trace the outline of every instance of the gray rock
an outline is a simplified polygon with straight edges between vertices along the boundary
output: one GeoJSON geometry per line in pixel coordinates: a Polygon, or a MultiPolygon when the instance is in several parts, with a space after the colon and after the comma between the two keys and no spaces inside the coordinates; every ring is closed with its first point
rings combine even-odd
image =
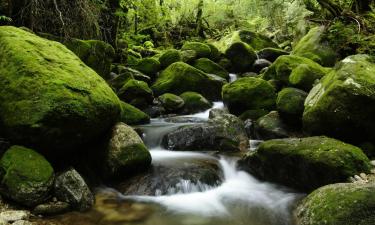
{"type": "Polygon", "coordinates": [[[30,216],[30,212],[25,210],[8,210],[0,213],[0,220],[1,220],[12,223],[13,222],[20,220],[28,219],[30,216]]]}
{"type": "Polygon", "coordinates": [[[18,221],[17,221],[11,224],[14,225],[38,225],[34,223],[26,220],[20,220],[18,221]]]}
{"type": "Polygon", "coordinates": [[[277,111],[273,111],[268,114],[258,119],[255,124],[255,134],[257,139],[262,140],[267,140],[281,138],[293,137],[300,136],[297,131],[294,131],[294,129],[287,125],[280,117],[279,113],[277,111]]]}
{"type": "Polygon", "coordinates": [[[54,186],[54,191],[57,198],[61,201],[69,203],[72,207],[80,211],[85,211],[89,209],[93,206],[94,202],[94,196],[84,180],[78,172],[74,168],[70,168],[62,173],[58,176],[56,178],[54,186]]]}
{"type": "Polygon", "coordinates": [[[253,70],[254,72],[259,73],[265,68],[269,67],[272,63],[269,61],[265,59],[259,59],[255,61],[253,65],[253,70]]]}
{"type": "Polygon", "coordinates": [[[65,202],[58,201],[56,202],[51,202],[43,204],[41,204],[35,207],[33,211],[33,214],[40,215],[52,215],[61,214],[70,210],[70,206],[69,204],[65,202]]]}
{"type": "Polygon", "coordinates": [[[203,150],[210,151],[214,150],[223,151],[233,151],[246,150],[248,147],[248,140],[243,122],[238,118],[231,114],[225,114],[221,111],[215,111],[217,110],[211,112],[210,120],[205,123],[194,125],[190,125],[182,127],[166,135],[163,141],[165,147],[171,150],[187,150],[192,151],[203,150]]]}

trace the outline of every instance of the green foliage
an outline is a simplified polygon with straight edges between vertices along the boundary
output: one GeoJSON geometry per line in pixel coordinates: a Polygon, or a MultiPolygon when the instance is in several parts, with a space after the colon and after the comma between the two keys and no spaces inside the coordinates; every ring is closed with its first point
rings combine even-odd
{"type": "Polygon", "coordinates": [[[0,15],[0,22],[12,22],[12,19],[9,17],[2,15],[0,15]]]}

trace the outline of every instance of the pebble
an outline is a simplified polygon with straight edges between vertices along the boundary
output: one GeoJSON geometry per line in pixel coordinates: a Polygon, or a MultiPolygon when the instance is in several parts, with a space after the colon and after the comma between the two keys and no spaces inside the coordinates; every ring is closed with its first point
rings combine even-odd
{"type": "Polygon", "coordinates": [[[3,220],[7,222],[14,222],[20,220],[28,219],[30,216],[30,212],[25,210],[8,210],[0,213],[0,220],[3,220]]]}

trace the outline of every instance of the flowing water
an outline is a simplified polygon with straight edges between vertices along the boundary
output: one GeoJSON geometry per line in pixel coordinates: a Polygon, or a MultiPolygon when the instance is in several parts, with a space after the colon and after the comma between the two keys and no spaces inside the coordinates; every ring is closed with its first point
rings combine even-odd
{"type": "MultiPolygon", "coordinates": [[[[269,183],[260,181],[246,172],[238,170],[236,166],[238,156],[199,152],[181,152],[165,150],[162,146],[162,139],[164,135],[180,127],[208,120],[209,109],[205,112],[188,116],[180,116],[177,120],[155,119],[149,124],[136,127],[143,133],[144,142],[149,148],[153,159],[152,166],[156,168],[160,166],[166,168],[167,174],[169,169],[181,170],[185,174],[195,173],[196,169],[190,169],[192,164],[196,164],[196,168],[200,169],[202,161],[216,164],[221,178],[214,185],[184,177],[179,178],[178,182],[172,183],[168,176],[157,174],[156,180],[168,188],[165,192],[158,189],[148,195],[126,195],[115,189],[106,187],[98,188],[95,208],[87,213],[73,213],[57,218],[57,221],[69,224],[89,225],[93,224],[108,225],[132,224],[147,225],[283,225],[291,225],[291,212],[296,202],[302,195],[283,187],[269,183]]],[[[250,141],[250,152],[261,142],[257,141],[250,141]]],[[[212,108],[224,108],[221,102],[216,102],[212,108]]]]}

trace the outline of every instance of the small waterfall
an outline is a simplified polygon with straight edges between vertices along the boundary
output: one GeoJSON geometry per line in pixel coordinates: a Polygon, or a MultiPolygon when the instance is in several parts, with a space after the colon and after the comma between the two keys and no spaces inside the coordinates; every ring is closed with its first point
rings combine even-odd
{"type": "Polygon", "coordinates": [[[229,77],[229,82],[231,83],[237,80],[238,79],[238,75],[237,74],[233,74],[231,72],[229,75],[230,79],[229,77]]]}

